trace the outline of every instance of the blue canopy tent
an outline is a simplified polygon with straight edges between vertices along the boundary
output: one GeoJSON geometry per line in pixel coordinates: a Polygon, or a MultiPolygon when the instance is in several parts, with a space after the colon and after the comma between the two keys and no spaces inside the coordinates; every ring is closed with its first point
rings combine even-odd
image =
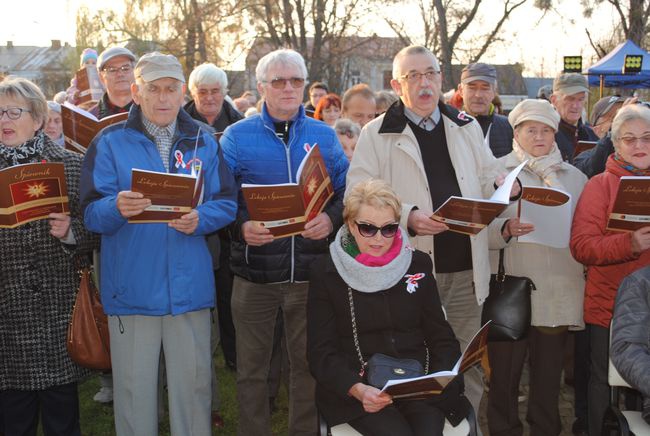
{"type": "Polygon", "coordinates": [[[650,53],[637,46],[634,42],[627,40],[619,45],[598,62],[587,70],[589,85],[594,87],[600,86],[602,96],[602,87],[612,87],[637,89],[642,88],[650,88],[650,53]],[[641,73],[623,75],[622,70],[625,60],[625,55],[643,55],[642,68],[641,73]]]}

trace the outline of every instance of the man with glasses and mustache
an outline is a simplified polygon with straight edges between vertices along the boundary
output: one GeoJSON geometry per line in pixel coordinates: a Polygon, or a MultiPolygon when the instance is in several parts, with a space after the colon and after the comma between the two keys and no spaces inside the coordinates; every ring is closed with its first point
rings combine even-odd
{"type": "MultiPolygon", "coordinates": [[[[438,60],[426,47],[410,46],[401,50],[394,59],[391,86],[400,98],[399,102],[363,128],[352,159],[347,179],[347,187],[355,186],[359,181],[372,177],[387,180],[402,200],[401,225],[409,230],[412,245],[431,256],[441,299],[449,322],[463,349],[480,326],[481,305],[487,296],[490,277],[488,253],[488,229],[473,237],[449,231],[446,225],[430,218],[433,212],[452,195],[482,199],[492,187],[496,174],[496,160],[484,143],[482,130],[477,122],[468,115],[440,102],[442,80],[438,60]]],[[[483,393],[482,376],[476,368],[465,374],[465,392],[476,411],[483,393]]]]}
{"type": "Polygon", "coordinates": [[[488,144],[494,156],[498,158],[512,152],[513,131],[506,117],[497,113],[495,107],[492,102],[496,95],[497,85],[497,73],[494,66],[483,63],[474,63],[467,66],[462,70],[459,90],[463,99],[463,109],[478,121],[488,144]]]}
{"type": "Polygon", "coordinates": [[[264,100],[261,112],[228,127],[221,140],[225,158],[239,187],[242,183],[257,184],[274,184],[295,182],[298,167],[311,146],[318,144],[334,188],[335,194],[321,214],[305,224],[305,231],[296,236],[274,239],[269,230],[250,220],[244,200],[239,196],[237,219],[233,227],[231,267],[235,275],[232,299],[232,310],[236,333],[239,418],[238,435],[271,435],[267,381],[277,312],[282,311],[286,343],[289,359],[289,435],[313,435],[318,431],[314,398],[315,385],[306,361],[306,308],[309,268],[312,262],[327,253],[328,239],[342,224],[342,200],[348,163],[333,129],[321,122],[306,116],[302,102],[307,73],[304,58],[294,50],[275,50],[261,58],[256,68],[257,89],[264,100]]]}
{"type": "Polygon", "coordinates": [[[112,47],[103,51],[98,58],[98,65],[99,77],[106,90],[104,94],[97,104],[88,111],[100,119],[116,114],[129,111],[132,103],[131,86],[135,81],[134,72],[134,68],[136,57],[131,51],[123,47],[112,47]]]}

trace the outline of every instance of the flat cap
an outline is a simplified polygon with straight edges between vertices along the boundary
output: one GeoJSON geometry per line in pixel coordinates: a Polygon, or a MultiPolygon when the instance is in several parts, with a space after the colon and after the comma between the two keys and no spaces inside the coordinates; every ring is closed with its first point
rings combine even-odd
{"type": "Polygon", "coordinates": [[[537,121],[549,126],[557,131],[560,120],[560,116],[551,103],[543,99],[527,99],[518,103],[508,116],[508,120],[513,128],[525,121],[537,121]]]}
{"type": "Polygon", "coordinates": [[[582,75],[578,73],[561,73],[553,80],[553,93],[559,92],[565,95],[570,95],[582,92],[589,92],[587,79],[582,75]]]}
{"type": "Polygon", "coordinates": [[[493,85],[496,85],[497,81],[497,76],[496,69],[494,66],[484,63],[474,63],[468,65],[462,70],[461,77],[461,83],[465,84],[473,81],[480,80],[484,81],[493,85]]]}
{"type": "Polygon", "coordinates": [[[149,82],[163,78],[172,78],[184,83],[186,82],[181,64],[175,56],[162,54],[158,52],[152,52],[142,56],[135,67],[135,78],[141,77],[145,82],[149,82]]]}
{"type": "Polygon", "coordinates": [[[135,63],[136,57],[129,49],[122,47],[116,47],[118,46],[108,48],[102,52],[99,56],[98,61],[98,70],[102,70],[107,62],[112,59],[119,56],[124,56],[128,58],[135,63]]]}

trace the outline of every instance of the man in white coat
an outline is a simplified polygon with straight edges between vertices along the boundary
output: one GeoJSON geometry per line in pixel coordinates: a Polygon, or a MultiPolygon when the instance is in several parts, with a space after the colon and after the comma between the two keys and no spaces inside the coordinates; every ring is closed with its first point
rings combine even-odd
{"type": "MultiPolygon", "coordinates": [[[[427,49],[420,46],[410,46],[401,50],[394,59],[391,86],[400,98],[387,112],[366,125],[362,131],[347,176],[347,189],[370,177],[383,179],[389,182],[401,198],[403,205],[401,225],[408,229],[414,247],[429,254],[432,258],[440,296],[449,321],[463,349],[480,326],[481,305],[487,296],[490,276],[488,252],[488,228],[473,237],[449,231],[446,225],[430,218],[432,213],[452,195],[477,198],[482,198],[491,193],[497,172],[496,160],[484,143],[481,127],[472,117],[439,101],[442,81],[438,59],[427,49]]],[[[479,369],[474,369],[465,374],[466,395],[477,412],[483,390],[482,377],[479,369]]]]}

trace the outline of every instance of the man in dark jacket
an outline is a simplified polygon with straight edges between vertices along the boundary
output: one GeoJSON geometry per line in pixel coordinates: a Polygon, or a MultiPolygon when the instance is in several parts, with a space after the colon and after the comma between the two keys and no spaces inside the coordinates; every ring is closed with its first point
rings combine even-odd
{"type": "Polygon", "coordinates": [[[225,98],[228,90],[228,81],[226,73],[221,69],[210,63],[205,63],[195,68],[189,76],[189,90],[193,100],[187,103],[184,108],[192,117],[209,125],[214,128],[216,132],[223,132],[225,128],[243,118],[243,115],[238,112],[225,98]]]}
{"type": "Polygon", "coordinates": [[[495,67],[484,63],[474,63],[466,66],[461,73],[461,82],[458,87],[463,99],[463,109],[477,120],[480,125],[487,142],[494,156],[498,158],[512,152],[513,132],[507,117],[497,114],[492,103],[497,91],[497,76],[495,67]]]}
{"type": "Polygon", "coordinates": [[[299,235],[275,239],[268,230],[250,219],[246,204],[240,192],[238,216],[233,229],[232,268],[235,275],[232,300],[232,310],[236,333],[239,418],[238,435],[270,435],[270,420],[267,379],[277,312],[282,311],[290,370],[289,381],[289,435],[312,435],[316,433],[316,412],[314,402],[315,385],[306,361],[306,305],[310,263],[327,252],[329,236],[341,225],[342,200],[348,163],[333,129],[305,115],[302,100],[307,72],[303,57],[293,50],[277,50],[261,58],[256,69],[257,87],[265,102],[261,113],[247,118],[227,128],[221,140],[225,158],[239,186],[243,183],[265,185],[295,182],[298,168],[310,147],[317,143],[333,185],[334,195],[323,211],[305,225],[305,230],[299,235]]]}
{"type": "Polygon", "coordinates": [[[131,85],[135,82],[134,71],[134,67],[136,60],[136,56],[129,50],[123,47],[112,47],[103,51],[99,56],[97,65],[99,73],[99,77],[106,90],[102,97],[96,105],[89,109],[91,113],[100,119],[116,114],[129,111],[132,103],[131,85]]]}
{"type": "Polygon", "coordinates": [[[553,83],[553,93],[551,96],[551,102],[561,116],[559,128],[555,136],[556,142],[564,160],[573,164],[574,153],[578,140],[591,141],[597,141],[599,138],[590,127],[583,123],[581,117],[587,100],[588,88],[588,84],[586,78],[577,73],[562,73],[556,77],[553,83]]]}

